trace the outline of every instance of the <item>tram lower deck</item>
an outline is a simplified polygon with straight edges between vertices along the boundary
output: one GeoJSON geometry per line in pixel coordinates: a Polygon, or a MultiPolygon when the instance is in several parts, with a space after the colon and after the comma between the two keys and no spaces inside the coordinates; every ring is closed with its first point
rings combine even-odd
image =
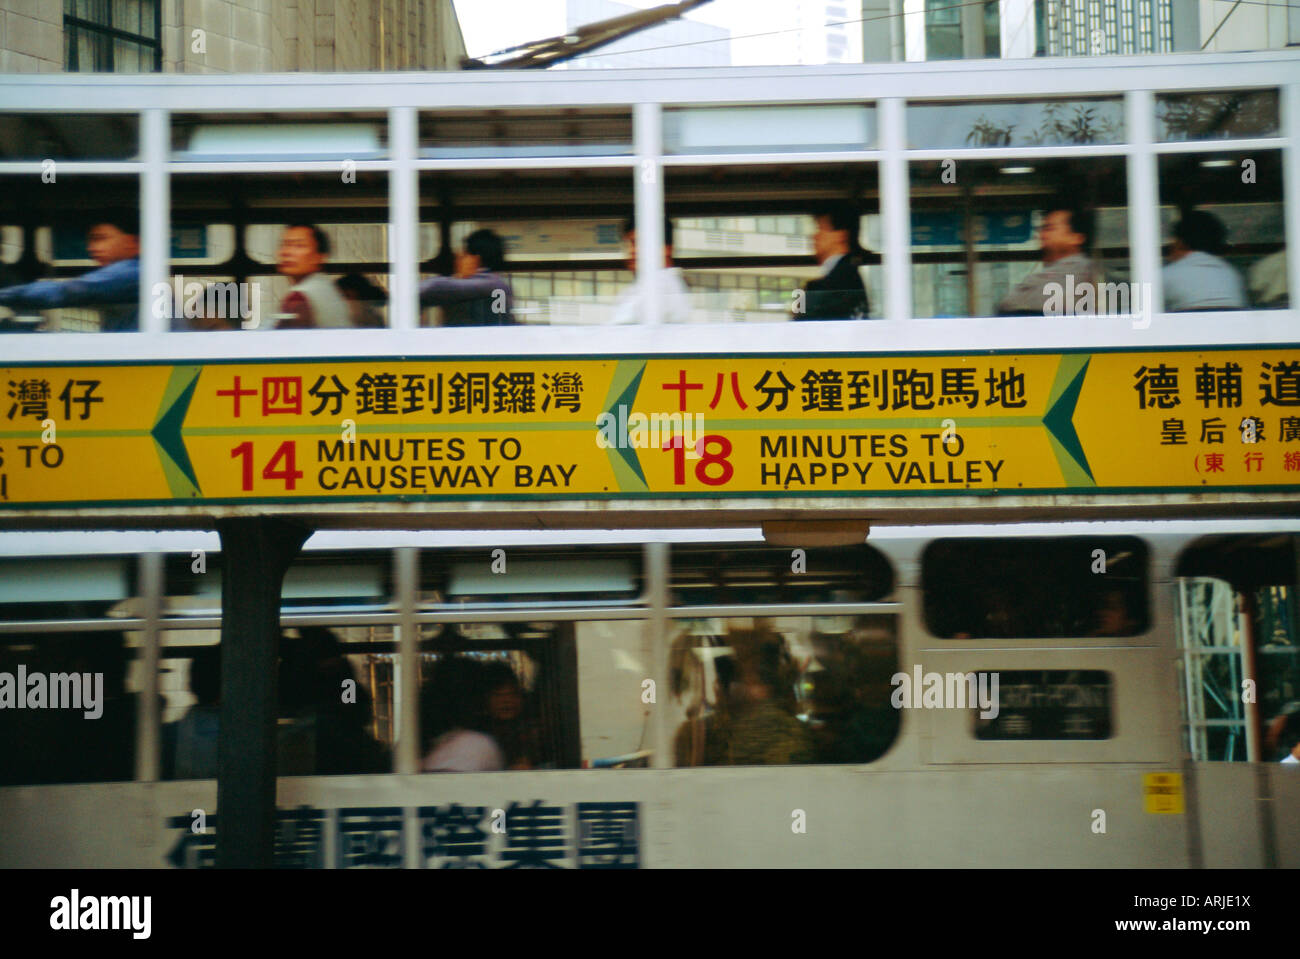
{"type": "MultiPolygon", "coordinates": [[[[1293,588],[1299,522],[1282,520],[1195,521],[876,529],[862,546],[792,549],[768,545],[757,531],[577,533],[316,533],[284,580],[277,723],[276,865],[305,867],[1084,866],[1300,866],[1300,786],[1278,726],[1300,689],[1293,588]]],[[[8,673],[16,708],[3,708],[0,866],[199,867],[212,865],[221,830],[216,764],[221,548],[209,534],[32,533],[0,539],[0,706],[8,673]],[[100,674],[102,690],[86,682],[78,709],[68,708],[69,676],[100,674]]]]}

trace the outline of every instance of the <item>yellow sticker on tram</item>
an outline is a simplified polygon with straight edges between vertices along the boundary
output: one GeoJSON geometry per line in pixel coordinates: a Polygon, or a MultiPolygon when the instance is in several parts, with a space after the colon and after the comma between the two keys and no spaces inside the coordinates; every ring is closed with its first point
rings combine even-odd
{"type": "Polygon", "coordinates": [[[354,500],[906,496],[1295,490],[1300,476],[1300,348],[958,354],[954,355],[363,359],[148,365],[89,364],[3,368],[6,392],[0,426],[0,507],[354,500]]]}
{"type": "Polygon", "coordinates": [[[1181,773],[1151,773],[1143,775],[1144,808],[1146,813],[1157,814],[1184,814],[1184,797],[1181,773]]]}

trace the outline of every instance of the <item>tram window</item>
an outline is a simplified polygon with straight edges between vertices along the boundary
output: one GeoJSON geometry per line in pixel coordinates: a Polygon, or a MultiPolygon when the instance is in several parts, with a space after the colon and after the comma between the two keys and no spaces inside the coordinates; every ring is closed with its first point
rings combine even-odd
{"type": "MultiPolygon", "coordinates": [[[[390,608],[392,604],[391,564],[387,553],[362,554],[342,552],[307,550],[299,555],[286,573],[282,587],[281,608],[285,613],[314,611],[340,612],[352,609],[390,608]]],[[[224,556],[215,551],[193,558],[188,554],[168,556],[165,561],[163,611],[166,616],[208,616],[220,614],[224,556]]]]}
{"type": "MultiPolygon", "coordinates": [[[[446,230],[447,242],[434,254],[421,249],[422,325],[463,326],[530,324],[602,324],[614,321],[614,304],[608,293],[597,295],[596,274],[625,266],[622,228],[624,213],[634,209],[634,185],[630,167],[424,171],[420,174],[421,218],[426,236],[446,230]],[[471,277],[476,269],[497,274],[489,288],[483,296],[474,296],[474,283],[457,283],[471,277]],[[444,202],[453,202],[457,219],[443,226],[444,202]],[[503,304],[494,299],[499,289],[506,293],[503,304]]],[[[619,285],[630,287],[633,277],[614,274],[619,285]]]]}
{"type": "Polygon", "coordinates": [[[1276,136],[1279,132],[1279,95],[1276,89],[1246,90],[1156,94],[1157,138],[1166,142],[1276,136]]]}
{"type": "Polygon", "coordinates": [[[128,673],[137,663],[124,633],[111,631],[12,633],[0,638],[0,757],[0,785],[22,785],[127,781],[134,777],[137,684],[128,684],[128,673]],[[14,708],[21,695],[24,708],[14,708]]]}
{"type": "MultiPolygon", "coordinates": [[[[392,626],[317,627],[299,626],[287,629],[281,636],[278,684],[277,771],[282,776],[389,773],[400,699],[394,694],[396,645],[392,626]]],[[[160,739],[161,772],[164,779],[208,779],[216,777],[221,706],[221,651],[216,630],[172,630],[164,632],[159,684],[164,703],[160,739]]]]}
{"type": "Polygon", "coordinates": [[[1161,154],[1158,167],[1167,263],[1163,271],[1165,310],[1178,311],[1285,308],[1289,302],[1285,257],[1286,244],[1282,150],[1250,150],[1246,151],[1161,154]]]}
{"type": "MultiPolygon", "coordinates": [[[[667,166],[665,173],[666,204],[682,214],[674,218],[673,265],[684,270],[692,322],[764,322],[796,319],[861,319],[860,297],[811,299],[794,295],[820,276],[818,267],[844,251],[817,245],[820,226],[814,214],[832,208],[845,210],[846,219],[857,213],[858,231],[849,241],[848,257],[865,289],[867,318],[881,317],[884,297],[880,271],[878,169],[875,163],[816,163],[777,166],[764,163],[667,166]],[[692,280],[712,275],[718,280],[694,286],[692,280]],[[775,288],[764,292],[761,280],[769,280],[775,288]],[[730,216],[701,216],[727,212],[730,216]]],[[[837,293],[845,288],[835,285],[828,292],[837,293]]]]}
{"type": "Polygon", "coordinates": [[[998,713],[992,717],[981,717],[978,710],[972,710],[975,739],[988,741],[1029,740],[1105,740],[1113,735],[1113,683],[1110,673],[1099,670],[998,670],[999,681],[997,697],[998,713]]]}
{"type": "Polygon", "coordinates": [[[1019,315],[1061,316],[1126,313],[1140,309],[1121,282],[1130,276],[1125,162],[1122,157],[1091,157],[1086,159],[964,160],[954,166],[949,162],[923,161],[910,164],[912,232],[911,236],[914,315],[924,317],[1019,315]],[[1079,293],[1095,284],[1090,297],[1084,298],[1079,293]],[[1074,303],[1066,302],[1071,289],[1077,291],[1074,303]],[[1053,299],[1053,282],[1061,289],[1053,299]]]}
{"type": "Polygon", "coordinates": [[[181,161],[251,159],[316,160],[334,158],[357,160],[379,158],[387,154],[387,125],[385,115],[376,112],[290,113],[254,113],[241,114],[176,114],[171,118],[172,158],[181,161]]]}
{"type": "Polygon", "coordinates": [[[99,557],[0,559],[0,621],[98,619],[133,614],[132,599],[136,594],[135,567],[131,557],[99,557]]]}
{"type": "Polygon", "coordinates": [[[1149,628],[1147,547],[1141,540],[1127,537],[1071,537],[1056,539],[950,539],[933,541],[924,551],[922,565],[925,622],[930,634],[943,639],[1041,639],[1075,637],[1128,637],[1142,634],[1149,628]]]}
{"type": "Polygon", "coordinates": [[[387,174],[356,170],[355,180],[340,188],[338,176],[330,174],[234,174],[218,177],[205,174],[176,173],[172,178],[173,269],[185,275],[183,284],[173,275],[173,299],[178,291],[185,300],[173,302],[172,329],[269,329],[377,327],[385,325],[387,277],[391,271],[387,253],[388,195],[387,174]],[[199,227],[233,225],[233,246],[226,246],[219,234],[210,252],[204,239],[204,265],[190,265],[177,247],[178,239],[194,238],[199,227]],[[264,271],[249,268],[249,264],[267,264],[264,271]],[[241,217],[232,223],[232,210],[241,217]]]}
{"type": "Polygon", "coordinates": [[[665,154],[674,155],[761,152],[816,152],[871,149],[876,141],[875,106],[858,104],[813,105],[668,108],[663,114],[663,140],[665,154]]]}
{"type": "Polygon", "coordinates": [[[893,591],[893,572],[888,560],[872,546],[808,548],[798,557],[792,550],[748,545],[720,545],[707,548],[673,547],[670,581],[672,605],[679,607],[722,605],[851,602],[872,602],[884,599],[893,591]]]}
{"type": "Polygon", "coordinates": [[[849,617],[799,617],[678,620],[670,651],[671,717],[675,766],[868,763],[884,755],[898,734],[900,713],[890,705],[891,678],[897,670],[898,650],[894,616],[877,615],[849,617]]]}
{"type": "Polygon", "coordinates": [[[577,768],[581,763],[582,749],[578,718],[578,670],[574,633],[581,624],[561,622],[479,623],[421,629],[421,767],[428,772],[456,772],[531,769],[577,768]]]}
{"type": "Polygon", "coordinates": [[[1283,534],[1243,535],[1231,534],[1202,537],[1188,547],[1177,560],[1177,625],[1179,632],[1181,682],[1191,756],[1199,761],[1246,761],[1279,762],[1295,745],[1286,741],[1286,725],[1291,715],[1300,711],[1300,650],[1294,609],[1296,560],[1300,545],[1295,536],[1283,534]],[[1231,690],[1240,690],[1245,679],[1255,683],[1259,736],[1249,736],[1247,707],[1231,690]]]}
{"type": "Polygon", "coordinates": [[[641,549],[625,549],[569,547],[562,551],[536,548],[426,551],[422,554],[419,599],[422,606],[487,604],[496,605],[568,605],[604,603],[627,603],[639,600],[644,589],[641,549]]]}
{"type": "Polygon", "coordinates": [[[1067,99],[997,100],[982,102],[909,102],[907,109],[908,147],[912,149],[1068,145],[1122,143],[1125,138],[1123,98],[1118,97],[1067,99]]]}
{"type": "MultiPolygon", "coordinates": [[[[136,158],[138,149],[138,117],[133,114],[70,114],[42,112],[0,113],[0,161],[31,160],[131,160],[136,158]]],[[[56,179],[45,184],[47,188],[61,178],[62,174],[56,171],[56,179]]]]}
{"type": "Polygon", "coordinates": [[[0,265],[0,332],[109,332],[138,330],[139,290],[139,182],[136,176],[69,174],[59,170],[56,177],[38,190],[31,190],[28,177],[0,176],[0,223],[13,228],[6,230],[6,261],[0,265]]]}
{"type": "Polygon", "coordinates": [[[421,113],[419,119],[420,157],[432,158],[579,157],[628,155],[633,152],[631,111],[627,108],[554,108],[534,109],[448,110],[421,113]]]}

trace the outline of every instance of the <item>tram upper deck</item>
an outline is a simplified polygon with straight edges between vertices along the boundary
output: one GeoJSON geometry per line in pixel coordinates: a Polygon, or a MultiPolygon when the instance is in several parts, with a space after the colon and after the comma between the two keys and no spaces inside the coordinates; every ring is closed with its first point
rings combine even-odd
{"type": "Polygon", "coordinates": [[[965,350],[1286,343],[1295,341],[1289,294],[1300,280],[1300,255],[1286,237],[1300,234],[1300,189],[1295,152],[1300,128],[1300,54],[1278,51],[1235,55],[980,63],[579,73],[287,76],[11,77],[0,91],[0,199],[6,283],[87,271],[82,231],[107,210],[139,214],[138,336],[87,339],[63,334],[105,328],[93,309],[39,312],[44,335],[5,338],[6,353],[16,362],[320,356],[653,353],[733,354],[736,322],[745,322],[744,348],[755,353],[965,350]],[[272,331],[291,282],[277,268],[275,247],[286,224],[319,224],[333,247],[324,274],[364,273],[387,302],[377,312],[386,330],[272,331]],[[418,298],[422,279],[453,270],[453,252],[468,233],[484,226],[505,236],[518,325],[506,341],[492,329],[423,330],[447,321],[418,298]],[[1037,316],[1001,316],[1000,301],[1035,269],[1044,222],[1068,198],[1096,217],[1084,250],[1099,267],[1110,301],[1037,316]],[[830,201],[860,213],[860,270],[872,323],[820,324],[814,338],[784,322],[798,317],[800,291],[816,274],[808,216],[830,201]],[[1160,247],[1191,208],[1213,214],[1227,232],[1218,258],[1237,274],[1242,293],[1229,324],[1220,312],[1179,311],[1160,247]],[[691,299],[683,312],[649,291],[626,326],[611,325],[613,306],[634,280],[624,260],[622,222],[637,213],[636,272],[659,290],[663,215],[675,228],[673,255],[691,299]],[[222,326],[236,330],[204,339],[148,335],[222,326]],[[250,324],[253,289],[261,316],[250,324]]]}

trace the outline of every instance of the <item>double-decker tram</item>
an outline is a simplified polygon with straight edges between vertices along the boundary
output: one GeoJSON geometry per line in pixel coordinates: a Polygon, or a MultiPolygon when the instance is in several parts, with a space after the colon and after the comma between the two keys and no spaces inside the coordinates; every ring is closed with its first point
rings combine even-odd
{"type": "Polygon", "coordinates": [[[1231,55],[657,71],[281,76],[8,77],[0,90],[0,367],[0,778],[0,866],[568,866],[888,865],[1297,866],[1300,858],[1300,725],[1300,491],[1300,351],[1292,292],[1300,281],[1300,54],[1231,55]]]}

